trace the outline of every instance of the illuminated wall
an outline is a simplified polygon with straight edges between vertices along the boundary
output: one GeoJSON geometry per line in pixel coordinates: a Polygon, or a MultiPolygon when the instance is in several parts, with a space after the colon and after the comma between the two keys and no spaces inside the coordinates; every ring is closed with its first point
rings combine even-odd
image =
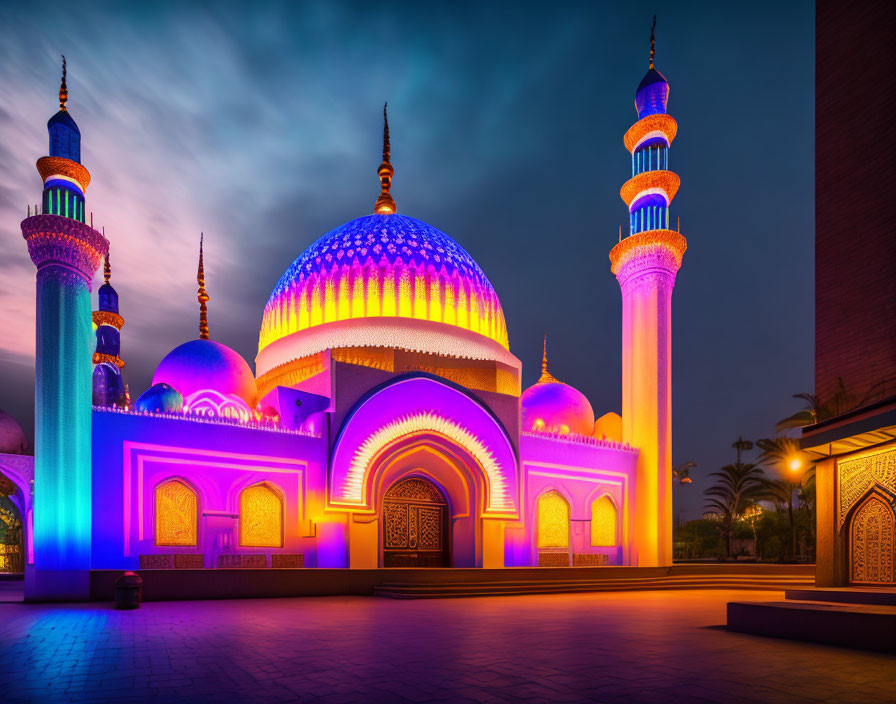
{"type": "Polygon", "coordinates": [[[141,555],[202,554],[205,567],[214,568],[222,555],[249,553],[303,554],[306,567],[317,565],[316,523],[324,519],[326,460],[326,438],[311,432],[241,424],[237,419],[155,414],[96,408],[93,413],[93,505],[103,507],[93,515],[93,566],[98,569],[137,569],[141,555]]]}
{"type": "Polygon", "coordinates": [[[524,520],[506,531],[505,562],[507,566],[539,565],[539,549],[553,547],[545,545],[539,530],[541,510],[540,498],[555,492],[567,503],[570,523],[568,548],[573,564],[599,564],[622,565],[630,562],[630,542],[634,517],[629,501],[635,489],[638,451],[621,443],[586,437],[524,432],[520,439],[521,474],[525,477],[524,520]],[[615,510],[615,540],[606,540],[609,513],[599,510],[595,524],[595,505],[602,507],[607,501],[615,510]],[[594,541],[595,529],[602,536],[602,540],[594,541]]]}

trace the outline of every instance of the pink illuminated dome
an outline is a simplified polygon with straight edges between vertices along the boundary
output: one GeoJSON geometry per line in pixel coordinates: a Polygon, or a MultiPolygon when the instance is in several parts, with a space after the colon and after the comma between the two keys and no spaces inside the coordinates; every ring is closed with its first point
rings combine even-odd
{"type": "Polygon", "coordinates": [[[572,434],[590,436],[594,433],[595,419],[592,407],[587,398],[577,389],[554,378],[547,370],[546,344],[542,365],[542,375],[536,383],[521,394],[522,428],[524,432],[540,432],[564,435],[572,434]]]}
{"type": "Polygon", "coordinates": [[[24,454],[27,450],[28,444],[23,429],[15,419],[0,409],[0,454],[24,454]]]}
{"type": "Polygon", "coordinates": [[[189,405],[192,398],[207,392],[226,398],[235,398],[244,402],[249,409],[255,409],[257,392],[254,376],[247,362],[235,351],[224,345],[209,339],[196,339],[178,346],[163,359],[153,375],[152,384],[165,384],[177,390],[189,405]]]}

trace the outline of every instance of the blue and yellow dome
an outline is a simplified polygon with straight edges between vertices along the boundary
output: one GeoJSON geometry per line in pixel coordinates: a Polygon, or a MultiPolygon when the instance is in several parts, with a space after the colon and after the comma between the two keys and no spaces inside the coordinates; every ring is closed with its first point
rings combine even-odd
{"type": "Polygon", "coordinates": [[[470,255],[448,235],[417,219],[397,214],[374,214],[355,219],[318,239],[292,263],[276,285],[266,305],[260,332],[257,371],[259,375],[291,359],[338,347],[404,346],[395,339],[395,330],[415,330],[412,347],[415,351],[462,356],[466,348],[474,359],[496,354],[478,348],[500,348],[508,355],[508,337],[503,311],[491,283],[470,255]],[[457,333],[461,338],[454,347],[445,341],[457,333]]]}

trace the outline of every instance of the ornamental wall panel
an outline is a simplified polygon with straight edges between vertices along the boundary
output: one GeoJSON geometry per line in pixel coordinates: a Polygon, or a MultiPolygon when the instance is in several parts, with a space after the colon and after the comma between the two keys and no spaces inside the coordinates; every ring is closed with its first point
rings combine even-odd
{"type": "Polygon", "coordinates": [[[896,497],[896,449],[885,451],[839,462],[837,467],[838,503],[838,527],[842,528],[849,512],[873,486],[877,485],[896,497]]]}

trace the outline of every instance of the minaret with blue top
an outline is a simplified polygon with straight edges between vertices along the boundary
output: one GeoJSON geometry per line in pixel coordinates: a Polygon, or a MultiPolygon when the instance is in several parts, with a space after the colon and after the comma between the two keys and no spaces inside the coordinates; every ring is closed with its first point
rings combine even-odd
{"type": "Polygon", "coordinates": [[[91,288],[94,276],[109,247],[104,236],[85,223],[84,195],[91,175],[80,162],[80,131],[67,110],[65,57],[59,99],[60,110],[48,121],[49,155],[38,160],[37,167],[44,183],[43,208],[20,223],[30,256],[36,268],[35,489],[33,533],[35,564],[26,566],[26,600],[68,600],[89,598],[89,572],[91,565],[92,509],[91,482],[92,351],[91,288]]]}
{"type": "Polygon", "coordinates": [[[104,264],[104,283],[98,289],[99,309],[93,312],[93,322],[96,329],[96,347],[93,356],[93,406],[126,408],[127,404],[125,386],[121,371],[125,364],[120,357],[120,331],[124,324],[124,319],[119,313],[118,294],[111,284],[111,266],[108,252],[104,264]]]}
{"type": "Polygon", "coordinates": [[[668,82],[654,66],[655,42],[652,28],[649,67],[636,92],[635,104],[639,119],[625,134],[624,143],[632,158],[632,176],[622,187],[620,194],[628,207],[630,219],[629,235],[619,240],[610,253],[611,269],[618,281],[622,292],[622,405],[623,441],[639,450],[634,490],[634,514],[640,518],[633,526],[631,564],[641,566],[672,565],[671,384],[671,296],[687,245],[685,238],[670,226],[669,206],[678,191],[681,179],[669,169],[669,147],[677,132],[677,122],[666,112],[669,90],[668,82]]]}

